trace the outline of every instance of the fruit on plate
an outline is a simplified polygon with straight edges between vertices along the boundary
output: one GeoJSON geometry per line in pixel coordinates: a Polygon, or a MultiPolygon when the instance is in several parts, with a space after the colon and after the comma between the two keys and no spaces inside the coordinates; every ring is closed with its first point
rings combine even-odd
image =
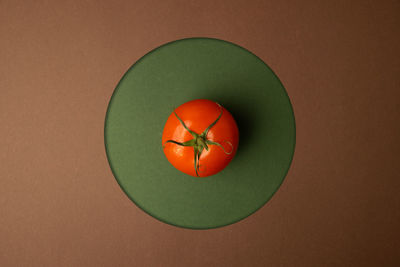
{"type": "Polygon", "coordinates": [[[163,130],[162,139],[163,150],[169,162],[177,169],[189,175],[199,177],[204,177],[216,174],[226,167],[233,158],[237,150],[239,138],[239,133],[237,125],[232,115],[226,109],[216,102],[204,99],[197,99],[183,104],[174,110],[168,118],[163,130]]]}

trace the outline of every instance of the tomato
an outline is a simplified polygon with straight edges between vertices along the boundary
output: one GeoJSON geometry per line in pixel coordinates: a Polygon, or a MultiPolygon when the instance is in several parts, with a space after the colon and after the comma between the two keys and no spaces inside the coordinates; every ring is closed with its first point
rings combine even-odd
{"type": "Polygon", "coordinates": [[[172,112],[165,125],[162,136],[162,143],[164,152],[169,162],[177,169],[192,176],[200,177],[204,177],[216,174],[226,167],[233,158],[237,150],[239,139],[239,133],[237,125],[233,117],[227,110],[217,103],[206,99],[199,99],[190,101],[181,105],[172,112]]]}

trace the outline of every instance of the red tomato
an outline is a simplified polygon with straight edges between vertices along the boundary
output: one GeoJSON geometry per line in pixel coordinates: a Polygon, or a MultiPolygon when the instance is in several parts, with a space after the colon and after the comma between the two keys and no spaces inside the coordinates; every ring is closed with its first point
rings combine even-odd
{"type": "Polygon", "coordinates": [[[201,99],[187,102],[178,107],[169,117],[163,130],[162,141],[164,152],[168,160],[174,167],[183,172],[193,176],[204,177],[216,174],[227,166],[234,156],[237,150],[239,138],[239,133],[237,125],[231,114],[224,108],[220,105],[210,100],[201,99]]]}

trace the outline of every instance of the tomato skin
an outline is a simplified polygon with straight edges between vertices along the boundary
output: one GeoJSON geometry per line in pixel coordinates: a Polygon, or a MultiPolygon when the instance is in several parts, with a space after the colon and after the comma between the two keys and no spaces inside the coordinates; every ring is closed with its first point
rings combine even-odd
{"type": "MultiPolygon", "coordinates": [[[[175,109],[176,114],[180,117],[187,127],[198,134],[200,134],[212,123],[216,120],[220,114],[222,109],[222,115],[218,122],[210,129],[206,137],[208,140],[220,143],[229,154],[225,153],[223,149],[216,145],[209,145],[208,152],[204,149],[200,157],[198,176],[204,177],[216,174],[226,167],[236,154],[239,140],[239,133],[237,125],[232,115],[223,107],[212,101],[204,99],[199,99],[187,102],[175,109]]],[[[186,130],[173,113],[171,113],[164,127],[162,138],[162,143],[164,147],[164,152],[169,162],[177,169],[191,176],[196,176],[194,161],[194,148],[189,146],[184,147],[171,143],[164,143],[168,140],[173,140],[182,143],[193,139],[193,136],[186,130]]]]}

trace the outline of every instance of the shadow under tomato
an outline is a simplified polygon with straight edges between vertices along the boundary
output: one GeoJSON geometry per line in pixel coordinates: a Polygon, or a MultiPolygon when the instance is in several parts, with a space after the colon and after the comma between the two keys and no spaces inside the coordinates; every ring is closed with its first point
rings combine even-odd
{"type": "Polygon", "coordinates": [[[250,141],[252,137],[252,131],[254,130],[254,126],[253,115],[249,107],[244,107],[235,103],[227,101],[226,102],[221,99],[216,101],[224,106],[233,116],[238,126],[239,130],[239,145],[238,150],[244,150],[248,147],[251,142],[250,141]]]}

